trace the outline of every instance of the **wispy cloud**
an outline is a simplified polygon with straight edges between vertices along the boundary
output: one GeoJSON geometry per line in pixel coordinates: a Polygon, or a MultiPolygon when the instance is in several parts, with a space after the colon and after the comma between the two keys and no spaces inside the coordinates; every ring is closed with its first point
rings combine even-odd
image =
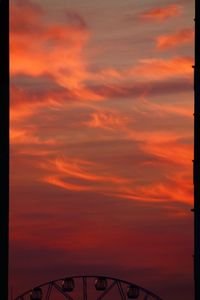
{"type": "Polygon", "coordinates": [[[188,175],[188,170],[191,166],[190,155],[191,157],[191,151],[190,147],[184,147],[176,142],[172,142],[169,137],[165,148],[163,148],[163,141],[158,138],[158,140],[150,141],[150,139],[144,140],[141,149],[141,151],[152,154],[154,158],[158,158],[159,165],[154,159],[149,165],[144,163],[143,167],[148,168],[158,168],[157,172],[164,172],[162,179],[154,179],[151,183],[143,185],[143,181],[147,179],[124,177],[118,177],[112,173],[112,163],[110,166],[100,165],[96,163],[88,161],[82,161],[77,158],[57,158],[57,159],[40,163],[41,167],[48,171],[48,175],[42,176],[41,180],[52,185],[71,191],[78,191],[97,192],[101,194],[119,198],[132,200],[136,201],[155,202],[176,201],[186,203],[190,203],[192,199],[192,184],[191,179],[188,175]],[[175,171],[172,165],[176,165],[177,171],[175,171]]]}
{"type": "Polygon", "coordinates": [[[90,127],[93,128],[97,128],[113,130],[123,130],[123,129],[126,125],[128,122],[128,117],[122,116],[120,114],[109,111],[98,110],[90,114],[90,120],[84,123],[85,125],[90,127]]]}
{"type": "Polygon", "coordinates": [[[22,145],[26,144],[27,145],[54,145],[58,143],[52,138],[42,138],[37,135],[38,134],[38,130],[35,131],[29,127],[28,129],[11,129],[10,132],[10,141],[12,145],[15,144],[22,145]]]}
{"type": "Polygon", "coordinates": [[[174,33],[170,34],[165,34],[161,35],[156,38],[156,48],[159,50],[166,50],[171,48],[178,47],[184,44],[192,43],[194,40],[194,30],[191,28],[186,28],[188,29],[183,29],[174,33]]]}
{"type": "Polygon", "coordinates": [[[176,56],[178,57],[173,57],[165,59],[161,58],[148,58],[140,60],[140,62],[135,66],[131,69],[126,72],[128,72],[136,77],[144,79],[153,80],[159,80],[159,81],[170,78],[178,77],[182,78],[187,77],[192,77],[192,70],[193,58],[184,56],[180,57],[176,56]]]}
{"type": "Polygon", "coordinates": [[[173,17],[177,17],[177,16],[181,15],[182,9],[182,5],[172,4],[166,6],[154,8],[147,11],[143,12],[140,14],[140,18],[143,20],[150,21],[155,21],[162,22],[173,17]]]}

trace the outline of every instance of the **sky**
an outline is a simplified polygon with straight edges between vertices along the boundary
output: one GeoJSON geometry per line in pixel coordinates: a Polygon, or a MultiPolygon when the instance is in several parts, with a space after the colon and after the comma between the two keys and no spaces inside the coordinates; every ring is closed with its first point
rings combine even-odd
{"type": "Polygon", "coordinates": [[[193,141],[193,108],[194,20],[194,1],[185,0],[44,0],[10,0],[10,25],[11,125],[10,129],[11,155],[11,171],[10,188],[11,196],[10,219],[10,283],[14,296],[41,283],[61,277],[83,274],[94,274],[112,276],[136,283],[156,293],[165,300],[193,299],[193,216],[190,210],[193,206],[193,181],[192,177],[193,141]]]}

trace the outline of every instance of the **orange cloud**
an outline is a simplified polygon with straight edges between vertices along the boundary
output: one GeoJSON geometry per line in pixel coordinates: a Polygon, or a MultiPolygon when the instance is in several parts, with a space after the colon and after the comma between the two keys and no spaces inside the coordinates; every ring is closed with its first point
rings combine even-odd
{"type": "Polygon", "coordinates": [[[171,57],[173,58],[166,59],[156,58],[144,59],[140,60],[139,64],[126,72],[129,73],[133,75],[143,79],[154,80],[161,80],[176,77],[191,77],[192,80],[193,69],[192,71],[193,60],[194,61],[192,57],[171,57]]]}
{"type": "Polygon", "coordinates": [[[54,185],[61,188],[72,191],[91,191],[96,189],[90,186],[74,184],[65,181],[60,179],[59,177],[55,176],[44,176],[42,179],[43,181],[52,185],[54,185]]]}
{"type": "MultiPolygon", "coordinates": [[[[119,169],[110,162],[106,164],[92,164],[87,159],[71,158],[64,155],[64,159],[55,157],[58,153],[50,153],[44,149],[39,149],[37,153],[38,157],[43,155],[44,165],[39,166],[49,173],[41,178],[45,182],[67,190],[76,191],[94,191],[100,194],[107,194],[128,199],[146,201],[164,201],[167,197],[175,201],[184,201],[189,198],[177,191],[173,196],[167,192],[170,177],[176,178],[170,168],[178,162],[180,168],[188,168],[188,164],[185,164],[186,158],[189,154],[189,150],[181,152],[175,142],[179,138],[184,137],[184,133],[170,132],[166,130],[158,130],[149,128],[146,131],[129,123],[129,119],[124,117],[121,112],[100,108],[96,103],[91,105],[90,100],[101,101],[117,98],[133,98],[152,91],[153,95],[170,92],[181,91],[185,88],[189,89],[192,81],[192,67],[193,61],[192,57],[152,58],[140,60],[134,67],[117,70],[108,67],[98,72],[93,76],[92,72],[88,71],[87,60],[84,56],[84,48],[90,38],[90,33],[80,16],[76,14],[68,14],[67,24],[46,23],[43,12],[39,9],[24,6],[22,13],[21,26],[19,18],[19,10],[12,13],[13,30],[11,30],[11,70],[13,82],[11,114],[12,112],[12,125],[19,125],[11,130],[11,143],[15,144],[30,145],[58,145],[58,137],[53,140],[49,138],[44,138],[39,131],[39,126],[33,130],[19,129],[20,121],[22,126],[28,121],[24,119],[52,107],[60,111],[68,105],[70,100],[79,100],[78,104],[72,103],[69,109],[83,108],[84,114],[83,120],[78,120],[78,126],[85,124],[88,128],[83,129],[93,132],[92,139],[97,128],[101,138],[107,129],[109,141],[118,138],[117,133],[126,142],[138,143],[142,153],[151,155],[150,165],[157,167],[158,172],[166,172],[166,179],[152,183],[152,179],[145,189],[141,179],[136,183],[130,171],[126,173],[119,169]],[[38,28],[34,33],[31,21],[37,21],[38,28]],[[176,161],[173,157],[174,151],[180,154],[176,161]],[[172,149],[171,153],[164,150],[163,145],[172,149]],[[153,159],[157,159],[160,163],[159,167],[153,159]],[[48,154],[53,154],[54,158],[49,158],[48,154]],[[47,152],[47,157],[45,162],[44,157],[47,152]],[[102,136],[100,129],[104,129],[102,136]],[[121,173],[118,177],[115,172],[121,173]],[[84,104],[79,101],[85,100],[84,104]],[[73,25],[77,22],[78,26],[73,25]]],[[[167,104],[160,105],[147,103],[147,111],[154,113],[155,117],[163,110],[167,113],[175,113],[184,117],[189,115],[186,109],[174,109],[167,104]]],[[[146,17],[161,20],[171,17],[177,12],[174,5],[149,12],[146,17]]],[[[184,181],[178,178],[175,183],[171,183],[176,191],[184,181]]],[[[79,143],[85,140],[85,135],[79,132],[74,139],[80,138],[79,143]]],[[[53,113],[46,119],[55,118],[55,123],[57,118],[53,113]]],[[[34,122],[34,118],[29,120],[29,125],[34,122]]],[[[70,114],[71,110],[66,112],[66,118],[70,114]]],[[[23,152],[29,154],[27,147],[23,152]]],[[[149,162],[142,161],[140,167],[144,164],[149,162]]],[[[69,143],[64,135],[65,143],[69,143]]],[[[137,107],[139,113],[141,107],[137,107]]]]}
{"type": "Polygon", "coordinates": [[[187,29],[183,29],[179,31],[172,34],[169,34],[158,36],[156,40],[156,48],[159,50],[165,50],[170,48],[177,47],[180,45],[188,43],[192,43],[194,39],[194,30],[189,28],[187,29]]]}
{"type": "MultiPolygon", "coordinates": [[[[33,38],[20,36],[21,37],[11,36],[11,74],[24,73],[34,76],[36,76],[51,72],[57,80],[57,82],[63,86],[72,87],[77,87],[85,77],[85,64],[81,58],[81,48],[83,47],[88,34],[72,29],[68,29],[66,26],[60,29],[60,33],[65,32],[62,43],[56,41],[55,37],[53,37],[47,32],[43,40],[39,40],[35,39],[35,43],[33,42],[33,38]],[[56,44],[48,47],[44,44],[51,44],[55,38],[56,44]]],[[[57,27],[55,31],[59,30],[57,27]]]]}
{"type": "Polygon", "coordinates": [[[178,16],[180,15],[182,11],[182,7],[181,6],[176,4],[172,4],[164,7],[154,8],[140,14],[140,18],[143,20],[152,21],[160,21],[158,22],[164,21],[167,19],[178,16]]]}
{"type": "Polygon", "coordinates": [[[174,172],[166,174],[166,180],[155,181],[150,184],[142,185],[138,185],[133,188],[131,186],[122,188],[110,193],[104,193],[107,195],[113,196],[119,198],[131,200],[136,201],[153,202],[159,202],[172,201],[186,203],[192,205],[193,197],[193,191],[192,178],[188,177],[189,172],[174,172]]]}
{"type": "MultiPolygon", "coordinates": [[[[94,74],[90,73],[87,69],[87,59],[83,55],[83,51],[90,38],[90,34],[84,22],[78,14],[68,13],[67,23],[61,24],[54,23],[50,24],[46,22],[44,12],[37,6],[23,6],[12,4],[11,9],[11,74],[13,75],[21,73],[36,77],[45,74],[53,74],[55,81],[61,86],[70,90],[72,95],[73,99],[84,100],[95,100],[93,101],[105,100],[114,90],[114,95],[117,93],[126,96],[126,89],[118,84],[109,90],[107,87],[106,91],[107,95],[84,85],[86,81],[101,81],[110,83],[121,80],[133,80],[133,75],[138,81],[138,74],[141,79],[164,79],[170,77],[184,75],[189,72],[186,68],[187,61],[189,64],[189,58],[174,58],[166,60],[158,59],[147,59],[139,62],[139,64],[128,70],[123,70],[119,71],[109,67],[94,74]],[[78,22],[78,26],[74,26],[74,22],[78,22]],[[38,28],[32,25],[36,23],[38,28]],[[22,14],[22,18],[18,17],[22,14]]],[[[131,94],[128,90],[128,95],[131,94]]]]}
{"type": "Polygon", "coordinates": [[[193,195],[192,192],[192,179],[189,175],[191,166],[191,147],[182,146],[177,144],[168,142],[168,146],[164,147],[162,142],[149,141],[145,143],[141,150],[153,154],[155,158],[158,157],[159,161],[153,160],[151,165],[145,167],[148,168],[154,167],[158,168],[158,172],[163,172],[162,179],[154,179],[151,183],[143,184],[144,179],[138,178],[136,183],[135,178],[130,179],[123,177],[119,177],[112,175],[112,166],[110,166],[111,170],[109,176],[106,171],[107,167],[102,165],[101,168],[98,164],[82,160],[69,158],[67,159],[57,159],[46,162],[42,162],[40,166],[48,171],[48,175],[43,176],[41,180],[45,182],[67,190],[76,191],[84,191],[91,192],[95,191],[103,195],[107,195],[113,197],[122,198],[137,201],[154,202],[177,201],[191,204],[193,195]],[[177,171],[172,167],[176,164],[177,171]]]}
{"type": "Polygon", "coordinates": [[[185,203],[192,204],[193,197],[193,193],[192,178],[188,178],[187,173],[177,172],[169,174],[171,176],[167,178],[166,182],[162,183],[153,183],[153,184],[142,189],[146,197],[150,197],[150,199],[159,198],[162,194],[162,198],[166,200],[176,201],[180,201],[185,203]]]}
{"type": "Polygon", "coordinates": [[[193,149],[192,144],[185,145],[179,142],[178,141],[178,134],[176,139],[171,136],[170,131],[167,136],[168,136],[168,140],[167,141],[167,137],[165,141],[157,136],[157,138],[151,142],[151,139],[147,140],[146,143],[141,146],[143,150],[156,156],[170,163],[174,166],[175,165],[179,165],[185,168],[189,167],[190,168],[192,164],[193,154],[193,149]]]}
{"type": "Polygon", "coordinates": [[[49,139],[43,138],[43,139],[38,136],[37,135],[37,129],[35,133],[34,130],[30,128],[26,130],[24,129],[20,129],[12,128],[10,131],[10,140],[11,144],[21,144],[21,145],[25,144],[44,145],[53,145],[56,143],[54,139],[49,139]]]}
{"type": "Polygon", "coordinates": [[[97,174],[103,172],[97,169],[99,168],[98,164],[93,163],[89,161],[85,161],[77,159],[69,159],[69,158],[64,160],[62,159],[55,159],[54,161],[50,161],[50,165],[46,165],[42,164],[43,167],[48,169],[49,168],[60,175],[75,178],[77,178],[85,181],[109,183],[117,184],[121,184],[130,181],[127,179],[118,177],[105,174],[97,174]]]}
{"type": "Polygon", "coordinates": [[[173,105],[169,103],[167,103],[163,101],[162,104],[156,103],[145,98],[141,97],[140,107],[140,111],[144,111],[146,110],[149,112],[147,113],[155,114],[159,116],[165,117],[168,115],[172,115],[181,116],[185,118],[189,118],[192,119],[193,113],[193,104],[189,102],[187,103],[183,103],[185,104],[181,106],[179,105],[173,105]]]}
{"type": "Polygon", "coordinates": [[[97,128],[113,130],[120,130],[124,129],[128,121],[128,118],[126,117],[121,116],[120,114],[109,111],[96,111],[90,114],[90,120],[84,123],[86,125],[92,128],[97,128]]]}
{"type": "MultiPolygon", "coordinates": [[[[85,79],[86,73],[85,62],[82,58],[82,50],[89,37],[89,33],[86,27],[87,26],[75,26],[72,21],[73,15],[67,18],[68,23],[64,24],[50,24],[46,22],[43,14],[32,6],[23,6],[13,3],[11,6],[11,36],[10,40],[11,56],[11,74],[22,73],[28,74],[34,76],[51,73],[55,76],[57,82],[63,86],[72,87],[80,86],[81,82],[85,79]]],[[[77,15],[74,15],[77,21],[77,15]]],[[[80,25],[80,16],[78,21],[80,25]]]]}
{"type": "Polygon", "coordinates": [[[158,139],[157,141],[146,141],[141,147],[142,150],[146,151],[146,153],[152,153],[154,156],[160,158],[162,162],[166,164],[167,169],[162,168],[166,178],[166,180],[160,183],[156,182],[153,183],[149,186],[145,186],[142,190],[146,192],[150,198],[161,195],[166,198],[173,201],[182,201],[186,203],[191,204],[193,199],[193,193],[192,170],[193,148],[192,144],[184,144],[179,142],[178,139],[164,142],[158,139]],[[174,168],[176,169],[174,172],[174,168]]]}

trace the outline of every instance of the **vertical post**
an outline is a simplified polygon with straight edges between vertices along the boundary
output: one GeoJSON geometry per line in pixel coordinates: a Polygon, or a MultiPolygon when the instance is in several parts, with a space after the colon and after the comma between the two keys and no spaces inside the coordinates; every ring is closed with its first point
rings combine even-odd
{"type": "Polygon", "coordinates": [[[194,249],[194,268],[195,290],[195,300],[200,300],[200,4],[199,0],[195,0],[195,56],[194,79],[194,249]]]}
{"type": "Polygon", "coordinates": [[[8,300],[8,261],[9,225],[9,0],[0,0],[0,260],[1,276],[0,285],[1,299],[8,300]]]}

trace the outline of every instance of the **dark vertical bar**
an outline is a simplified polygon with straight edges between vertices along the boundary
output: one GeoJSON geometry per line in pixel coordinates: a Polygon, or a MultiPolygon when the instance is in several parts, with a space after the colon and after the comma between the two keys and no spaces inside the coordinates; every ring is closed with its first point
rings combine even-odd
{"type": "Polygon", "coordinates": [[[87,300],[88,299],[87,292],[87,277],[83,277],[83,300],[87,300]]]}
{"type": "Polygon", "coordinates": [[[9,0],[0,0],[0,271],[1,275],[0,286],[1,300],[8,300],[8,253],[9,231],[9,0]]]}
{"type": "Polygon", "coordinates": [[[195,3],[195,57],[194,80],[194,138],[194,240],[195,238],[194,244],[195,248],[194,259],[194,268],[195,290],[195,300],[200,300],[200,1],[196,0],[195,3]]]}

